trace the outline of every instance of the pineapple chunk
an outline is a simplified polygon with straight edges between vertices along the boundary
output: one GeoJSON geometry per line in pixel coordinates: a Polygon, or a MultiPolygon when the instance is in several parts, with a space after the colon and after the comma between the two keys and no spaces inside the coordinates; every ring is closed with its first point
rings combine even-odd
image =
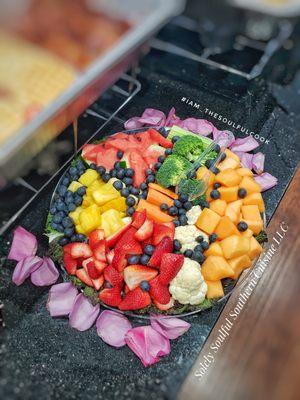
{"type": "Polygon", "coordinates": [[[112,200],[108,202],[101,207],[101,212],[104,212],[110,209],[115,209],[115,210],[123,212],[126,211],[127,206],[126,205],[126,200],[125,198],[120,196],[121,197],[112,200]]]}
{"type": "Polygon", "coordinates": [[[105,184],[104,183],[104,182],[99,179],[96,180],[88,187],[86,191],[87,195],[91,195],[93,192],[94,191],[98,189],[105,184]]]}
{"type": "Polygon", "coordinates": [[[105,221],[109,224],[110,228],[111,234],[117,231],[122,227],[124,226],[124,223],[119,212],[119,211],[113,209],[109,209],[102,214],[102,224],[104,220],[105,221]]]}
{"type": "Polygon", "coordinates": [[[95,170],[91,169],[88,169],[80,176],[79,181],[81,183],[85,186],[88,187],[97,179],[98,179],[99,175],[98,174],[95,170]]]}
{"type": "Polygon", "coordinates": [[[83,209],[82,207],[77,207],[74,211],[69,213],[69,215],[72,219],[75,224],[78,224],[79,222],[79,218],[80,214],[83,209]]]}
{"type": "Polygon", "coordinates": [[[69,190],[73,192],[76,192],[78,188],[82,187],[83,186],[80,182],[76,181],[72,181],[69,186],[68,189],[69,190]]]}
{"type": "Polygon", "coordinates": [[[94,200],[99,206],[103,206],[106,203],[110,201],[120,197],[119,193],[113,186],[109,184],[105,184],[98,189],[94,191],[93,191],[92,195],[94,200]]]}
{"type": "Polygon", "coordinates": [[[85,233],[89,233],[99,227],[101,223],[101,216],[99,208],[97,205],[93,204],[85,209],[80,213],[79,220],[80,224],[85,232],[85,233]]]}

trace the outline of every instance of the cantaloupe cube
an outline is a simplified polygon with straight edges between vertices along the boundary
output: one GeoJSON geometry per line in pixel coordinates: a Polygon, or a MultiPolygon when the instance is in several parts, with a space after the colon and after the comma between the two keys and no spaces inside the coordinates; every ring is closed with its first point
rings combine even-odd
{"type": "Polygon", "coordinates": [[[198,218],[196,222],[196,226],[201,230],[208,234],[212,234],[214,231],[219,222],[221,217],[215,212],[209,209],[210,208],[205,208],[201,213],[198,218]]]}
{"type": "Polygon", "coordinates": [[[236,171],[237,170],[231,169],[229,169],[231,168],[224,170],[217,174],[215,181],[227,187],[236,186],[241,182],[242,178],[236,171]]]}
{"type": "Polygon", "coordinates": [[[252,236],[250,239],[250,248],[248,254],[251,260],[255,259],[257,257],[263,252],[263,248],[262,247],[254,237],[252,236]]]}
{"type": "Polygon", "coordinates": [[[236,200],[236,201],[229,203],[228,204],[225,212],[225,216],[227,216],[236,224],[238,223],[240,214],[241,207],[243,203],[242,200],[236,200]]]}
{"type": "Polygon", "coordinates": [[[232,235],[222,240],[220,243],[224,256],[227,259],[231,259],[248,253],[250,249],[250,239],[246,237],[244,237],[240,235],[232,235]]]}
{"type": "Polygon", "coordinates": [[[251,220],[260,221],[261,219],[261,215],[259,209],[257,205],[243,205],[241,208],[243,219],[247,220],[251,220]]]}
{"type": "Polygon", "coordinates": [[[246,189],[248,195],[252,193],[254,193],[261,192],[261,188],[259,184],[253,178],[249,176],[244,176],[241,181],[239,185],[240,188],[242,188],[246,189]]]}
{"type": "Polygon", "coordinates": [[[221,187],[217,190],[220,192],[220,198],[228,203],[231,202],[236,201],[238,198],[238,191],[239,187],[237,186],[234,186],[230,187],[221,187]]]}
{"type": "Polygon", "coordinates": [[[235,225],[228,216],[224,216],[222,217],[221,217],[220,221],[217,226],[214,233],[216,233],[218,237],[218,240],[222,240],[232,235],[239,235],[239,232],[236,226],[235,225]]]}
{"type": "Polygon", "coordinates": [[[216,281],[224,278],[233,276],[234,275],[234,271],[233,270],[225,259],[224,257],[217,256],[213,256],[211,255],[206,259],[202,265],[201,271],[203,276],[205,280],[216,281]]]}
{"type": "Polygon", "coordinates": [[[208,187],[205,193],[206,195],[206,200],[209,202],[213,200],[210,195],[211,191],[213,190],[213,186],[208,186],[208,187]]]}
{"type": "Polygon", "coordinates": [[[263,199],[261,193],[252,193],[248,195],[243,199],[243,205],[257,205],[259,209],[260,212],[264,212],[265,210],[264,200],[263,199]]]}
{"type": "Polygon", "coordinates": [[[243,219],[243,221],[247,223],[248,227],[248,228],[252,230],[254,235],[258,235],[261,231],[263,228],[263,221],[262,219],[258,221],[254,220],[249,220],[243,219]]]}
{"type": "Polygon", "coordinates": [[[211,281],[207,280],[206,282],[207,286],[207,291],[206,296],[208,299],[219,298],[224,296],[224,292],[223,287],[221,280],[215,281],[211,281]]]}
{"type": "Polygon", "coordinates": [[[252,230],[248,228],[246,231],[240,233],[241,235],[242,236],[250,238],[253,236],[253,232],[252,230]]]}
{"type": "Polygon", "coordinates": [[[232,158],[238,162],[240,162],[240,159],[237,154],[236,154],[230,150],[228,148],[227,150],[226,148],[225,153],[227,156],[228,157],[232,158]]]}
{"type": "Polygon", "coordinates": [[[221,216],[224,216],[226,210],[227,204],[225,200],[218,199],[210,202],[210,209],[212,210],[221,216]]]}
{"type": "Polygon", "coordinates": [[[199,180],[203,180],[208,183],[208,186],[212,186],[214,182],[215,176],[207,167],[203,166],[199,168],[196,173],[196,178],[199,180]]]}
{"type": "Polygon", "coordinates": [[[248,176],[252,177],[253,176],[253,172],[250,169],[246,168],[239,168],[237,169],[236,170],[236,171],[240,176],[245,177],[243,176],[248,176]]]}
{"type": "Polygon", "coordinates": [[[205,257],[208,257],[210,255],[219,256],[223,256],[223,252],[221,247],[219,243],[215,242],[211,244],[210,244],[209,248],[204,252],[205,257]]]}
{"type": "Polygon", "coordinates": [[[230,168],[233,169],[239,168],[240,164],[240,162],[236,160],[235,159],[230,157],[226,157],[224,161],[220,162],[217,167],[218,167],[219,170],[222,171],[230,168]]]}
{"type": "Polygon", "coordinates": [[[251,267],[252,263],[251,260],[248,255],[244,254],[245,255],[228,260],[228,263],[234,271],[233,279],[238,279],[238,278],[244,269],[251,267]]]}

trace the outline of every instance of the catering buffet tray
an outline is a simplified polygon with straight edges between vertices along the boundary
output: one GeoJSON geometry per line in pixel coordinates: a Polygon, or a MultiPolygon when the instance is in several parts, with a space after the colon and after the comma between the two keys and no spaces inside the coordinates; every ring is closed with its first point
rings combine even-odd
{"type": "MultiPolygon", "coordinates": [[[[19,130],[0,145],[0,177],[10,178],[20,171],[23,165],[47,143],[71,122],[97,98],[108,87],[137,59],[145,42],[167,21],[173,16],[181,12],[184,6],[184,0],[147,0],[142,2],[138,0],[110,1],[97,0],[90,2],[96,10],[108,15],[116,15],[120,18],[129,22],[130,27],[115,45],[103,55],[95,59],[84,71],[79,74],[71,85],[64,92],[19,130]]],[[[2,17],[11,11],[9,7],[10,2],[1,1],[1,13],[2,17]]]]}

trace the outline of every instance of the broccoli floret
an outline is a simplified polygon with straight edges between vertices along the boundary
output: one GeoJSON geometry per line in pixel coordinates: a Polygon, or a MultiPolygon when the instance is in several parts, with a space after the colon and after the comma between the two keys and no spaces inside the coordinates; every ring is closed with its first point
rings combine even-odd
{"type": "Polygon", "coordinates": [[[198,138],[195,136],[190,135],[186,135],[177,140],[173,148],[173,154],[177,154],[187,159],[191,162],[197,161],[196,160],[204,150],[204,146],[202,140],[198,138]]]}
{"type": "Polygon", "coordinates": [[[206,154],[201,161],[201,165],[205,165],[205,162],[208,160],[214,159],[217,157],[218,153],[215,151],[213,150],[207,154],[206,154]]]}
{"type": "Polygon", "coordinates": [[[177,186],[183,175],[190,169],[192,165],[189,161],[182,157],[177,155],[169,155],[163,163],[156,175],[156,179],[158,184],[164,187],[177,186]]]}
{"type": "Polygon", "coordinates": [[[183,179],[179,184],[179,194],[183,194],[188,195],[190,199],[192,199],[201,195],[205,189],[205,185],[203,181],[202,180],[192,179],[183,179]]]}

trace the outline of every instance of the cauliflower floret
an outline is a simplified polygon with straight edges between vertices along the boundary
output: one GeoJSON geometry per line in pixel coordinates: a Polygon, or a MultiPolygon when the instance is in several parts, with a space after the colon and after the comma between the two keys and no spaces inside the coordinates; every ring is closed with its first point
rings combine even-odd
{"type": "Polygon", "coordinates": [[[183,226],[179,226],[175,228],[175,236],[174,238],[178,240],[181,244],[182,245],[181,252],[183,252],[188,249],[192,249],[192,250],[199,244],[196,240],[197,236],[202,236],[205,241],[209,240],[207,234],[198,229],[195,225],[187,225],[183,226]]]}
{"type": "Polygon", "coordinates": [[[186,216],[188,220],[188,224],[191,225],[195,225],[196,222],[202,211],[200,206],[198,204],[197,206],[193,206],[186,214],[186,216]]]}
{"type": "Polygon", "coordinates": [[[174,279],[170,282],[169,290],[173,298],[182,304],[186,304],[197,305],[201,303],[205,298],[207,291],[207,286],[201,273],[201,269],[199,263],[188,258],[185,258],[182,266],[180,270],[174,279]]]}

